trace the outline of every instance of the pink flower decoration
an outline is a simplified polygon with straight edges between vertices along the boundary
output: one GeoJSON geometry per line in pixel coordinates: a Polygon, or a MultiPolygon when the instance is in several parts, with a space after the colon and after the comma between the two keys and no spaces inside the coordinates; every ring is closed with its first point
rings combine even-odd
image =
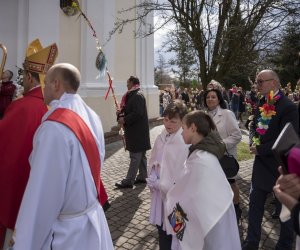
{"type": "Polygon", "coordinates": [[[262,129],[258,128],[256,130],[260,135],[264,135],[265,134],[267,130],[266,129],[262,129]]]}
{"type": "Polygon", "coordinates": [[[277,101],[280,97],[280,95],[278,95],[273,98],[277,101]]]}
{"type": "MultiPolygon", "coordinates": [[[[276,113],[274,104],[279,98],[280,100],[281,95],[274,96],[273,91],[271,91],[267,96],[267,103],[266,103],[261,107],[259,107],[260,115],[261,119],[266,121],[271,120],[274,115],[276,115],[276,113]]],[[[268,126],[265,127],[267,128],[257,128],[256,131],[259,135],[263,135],[267,132],[268,126]]],[[[260,137],[256,139],[256,144],[259,145],[260,143],[260,137]]],[[[264,126],[259,126],[262,127],[264,126]]]]}

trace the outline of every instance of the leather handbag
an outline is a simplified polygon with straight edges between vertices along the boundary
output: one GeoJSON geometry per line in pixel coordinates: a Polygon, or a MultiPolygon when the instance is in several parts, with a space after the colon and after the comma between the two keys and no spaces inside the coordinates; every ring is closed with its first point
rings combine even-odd
{"type": "Polygon", "coordinates": [[[226,153],[219,161],[221,166],[225,174],[227,179],[230,179],[234,178],[237,174],[239,170],[239,164],[233,155],[230,155],[226,149],[226,153]]]}

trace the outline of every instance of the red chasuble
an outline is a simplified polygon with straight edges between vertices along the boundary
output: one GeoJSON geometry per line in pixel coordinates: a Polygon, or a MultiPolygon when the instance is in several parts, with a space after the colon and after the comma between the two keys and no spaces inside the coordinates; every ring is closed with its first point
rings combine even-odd
{"type": "Polygon", "coordinates": [[[76,113],[71,110],[63,108],[58,108],[46,119],[52,121],[61,123],[69,128],[75,135],[79,141],[85,153],[90,166],[91,172],[96,188],[98,196],[97,197],[100,203],[105,210],[105,205],[108,200],[108,197],[100,176],[100,171],[101,165],[100,154],[95,140],[89,128],[81,117],[76,113]]]}
{"type": "Polygon", "coordinates": [[[28,158],[32,150],[33,137],[35,132],[40,124],[43,116],[47,111],[47,107],[44,103],[41,88],[37,87],[28,92],[24,97],[11,103],[7,109],[2,120],[0,120],[0,223],[6,227],[14,230],[14,228],[19,209],[29,176],[30,167],[28,158]]]}

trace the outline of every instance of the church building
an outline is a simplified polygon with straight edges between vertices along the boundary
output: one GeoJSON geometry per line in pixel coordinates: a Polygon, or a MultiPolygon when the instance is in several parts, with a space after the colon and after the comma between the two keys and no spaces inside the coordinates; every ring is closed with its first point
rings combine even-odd
{"type": "MultiPolygon", "coordinates": [[[[99,71],[95,65],[98,52],[92,30],[85,19],[77,13],[72,13],[72,9],[64,8],[72,1],[66,0],[0,0],[0,43],[4,44],[7,49],[7,60],[4,68],[13,71],[15,81],[18,69],[14,66],[22,67],[24,61],[26,48],[30,42],[39,37],[43,48],[55,42],[58,47],[58,57],[56,62],[67,62],[76,66],[81,71],[81,85],[79,93],[89,106],[97,112],[103,123],[104,132],[110,132],[111,128],[117,125],[115,107],[111,92],[105,101],[105,95],[110,85],[107,76],[99,78],[99,71]]],[[[137,22],[126,25],[121,34],[116,33],[108,40],[110,31],[113,30],[114,24],[117,19],[136,15],[134,11],[123,13],[118,12],[134,5],[141,0],[78,0],[81,9],[91,22],[107,60],[107,67],[113,79],[113,87],[119,103],[123,94],[127,91],[126,82],[131,75],[135,75],[140,79],[141,87],[147,101],[149,119],[159,117],[158,89],[154,84],[154,39],[153,35],[143,38],[135,38],[134,34],[139,25],[137,22]]],[[[143,27],[147,30],[147,25],[153,25],[153,16],[149,15],[146,23],[143,27]]]]}

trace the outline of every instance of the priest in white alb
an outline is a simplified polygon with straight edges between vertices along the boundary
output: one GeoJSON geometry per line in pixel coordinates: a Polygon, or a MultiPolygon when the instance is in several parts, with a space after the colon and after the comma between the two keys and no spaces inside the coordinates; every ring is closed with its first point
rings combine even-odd
{"type": "Polygon", "coordinates": [[[12,249],[17,250],[63,249],[68,250],[109,250],[114,249],[104,212],[100,203],[100,193],[105,190],[100,189],[100,167],[104,159],[104,139],[101,121],[94,111],[90,109],[76,92],[80,84],[80,74],[77,68],[70,64],[56,64],[48,71],[45,81],[44,95],[45,103],[50,106],[50,110],[44,115],[42,122],[35,135],[33,143],[33,149],[30,159],[31,170],[29,179],[16,223],[15,242],[12,249]],[[71,119],[59,120],[66,115],[71,119]],[[79,124],[85,128],[74,129],[79,124]],[[98,162],[94,167],[93,162],[98,162]]]}

